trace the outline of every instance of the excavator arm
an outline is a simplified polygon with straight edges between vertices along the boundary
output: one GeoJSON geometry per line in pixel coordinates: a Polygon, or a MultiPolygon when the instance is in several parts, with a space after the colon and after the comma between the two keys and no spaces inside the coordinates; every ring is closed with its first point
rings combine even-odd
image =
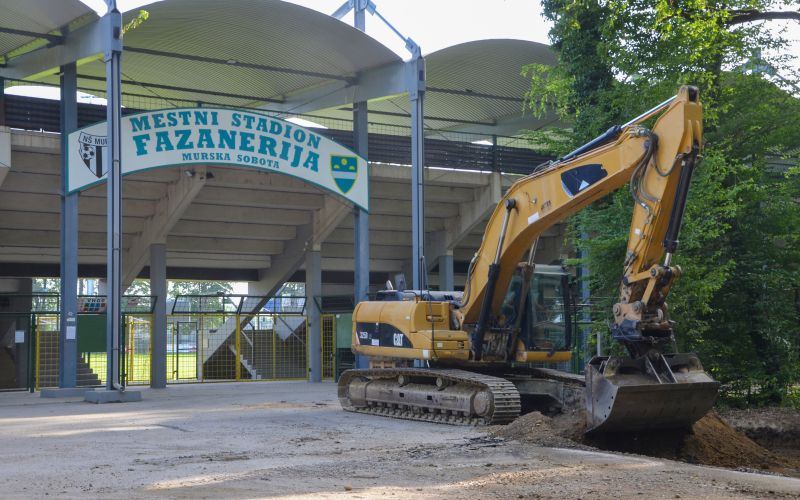
{"type": "Polygon", "coordinates": [[[512,185],[490,218],[481,247],[471,262],[462,307],[462,330],[470,331],[473,360],[513,359],[519,328],[500,334],[509,337],[508,343],[496,342],[501,305],[513,273],[523,261],[523,297],[529,282],[538,235],[592,202],[627,184],[635,201],[618,301],[613,308],[612,336],[626,347],[630,357],[595,357],[586,368],[586,406],[589,431],[609,432],[672,427],[687,427],[703,416],[714,404],[719,386],[705,371],[695,354],[673,354],[664,352],[674,339],[665,301],[674,280],[682,273],[679,267],[672,265],[692,174],[702,147],[702,109],[696,87],[682,87],[676,96],[622,126],[615,127],[583,147],[512,185]],[[652,130],[642,127],[642,123],[658,114],[652,130]]]}
{"type": "Polygon", "coordinates": [[[632,355],[644,354],[652,344],[660,345],[672,338],[664,302],[673,279],[680,274],[680,269],[669,265],[677,244],[677,237],[692,171],[702,144],[702,109],[696,89],[684,86],[676,96],[622,126],[614,127],[605,134],[545,168],[519,180],[510,187],[490,218],[481,246],[471,262],[461,310],[464,329],[472,329],[472,343],[475,359],[482,359],[485,334],[495,324],[511,277],[520,262],[532,263],[531,255],[540,234],[596,200],[628,184],[635,202],[619,302],[614,308],[615,317],[614,336],[627,345],[632,355]],[[652,131],[640,124],[660,113],[652,131]]]}

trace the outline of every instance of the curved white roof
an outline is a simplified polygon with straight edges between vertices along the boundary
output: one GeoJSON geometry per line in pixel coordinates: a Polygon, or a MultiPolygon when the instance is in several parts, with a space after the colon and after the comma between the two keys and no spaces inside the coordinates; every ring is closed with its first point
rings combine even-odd
{"type": "MultiPolygon", "coordinates": [[[[365,72],[401,63],[398,56],[376,40],[350,26],[320,12],[278,0],[169,0],[145,6],[150,18],[124,35],[123,93],[126,106],[144,109],[191,105],[195,103],[230,106],[277,108],[291,97],[323,95],[331,88],[354,89],[365,72]]],[[[523,111],[523,97],[530,84],[520,72],[523,65],[531,63],[554,64],[555,57],[546,45],[522,40],[480,40],[449,47],[427,55],[426,129],[513,135],[520,129],[535,128],[553,122],[552,116],[540,120],[523,111]]],[[[15,56],[49,42],[57,44],[62,26],[80,27],[98,18],[91,10],[77,0],[54,2],[46,0],[9,0],[0,4],[0,56],[15,56]],[[17,33],[12,30],[48,35],[50,39],[17,33]]],[[[371,123],[408,126],[409,104],[404,94],[370,100],[371,123]]],[[[105,65],[99,58],[78,66],[80,90],[102,96],[105,91],[105,65]]],[[[341,106],[313,111],[315,115],[351,120],[351,107],[345,98],[341,106]]],[[[38,77],[44,83],[58,85],[58,75],[38,77]]],[[[136,10],[124,14],[125,23],[138,14],[136,10]]]]}

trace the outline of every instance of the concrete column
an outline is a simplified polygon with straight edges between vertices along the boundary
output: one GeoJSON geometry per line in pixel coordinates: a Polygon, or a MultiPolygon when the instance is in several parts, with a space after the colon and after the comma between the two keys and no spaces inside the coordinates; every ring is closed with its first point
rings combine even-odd
{"type": "Polygon", "coordinates": [[[77,381],[77,308],[78,259],[78,194],[68,194],[67,189],[68,166],[67,141],[68,134],[77,128],[77,75],[75,62],[62,66],[61,85],[61,172],[62,176],[61,191],[61,216],[60,239],[61,245],[60,268],[60,281],[61,306],[59,348],[59,388],[75,388],[77,381]]]}
{"type": "Polygon", "coordinates": [[[311,250],[307,251],[305,263],[306,285],[306,311],[308,319],[308,330],[307,334],[309,354],[309,382],[321,382],[321,313],[317,302],[321,296],[321,253],[319,245],[315,245],[311,250]]]}
{"type": "Polygon", "coordinates": [[[445,291],[453,291],[454,287],[453,252],[447,252],[446,254],[439,256],[438,260],[439,270],[439,289],[445,291]]]}
{"type": "Polygon", "coordinates": [[[155,296],[151,336],[151,388],[166,388],[167,331],[166,316],[167,292],[166,265],[166,245],[162,243],[150,244],[150,259],[149,274],[151,294],[155,296]]]}
{"type": "Polygon", "coordinates": [[[5,83],[5,78],[0,77],[0,126],[5,126],[6,122],[5,117],[5,97],[4,93],[5,83]]]}

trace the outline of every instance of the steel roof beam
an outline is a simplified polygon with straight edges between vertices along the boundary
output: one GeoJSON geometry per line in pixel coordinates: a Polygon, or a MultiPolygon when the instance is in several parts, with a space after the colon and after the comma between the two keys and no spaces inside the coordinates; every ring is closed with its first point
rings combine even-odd
{"type": "MultiPolygon", "coordinates": [[[[282,103],[283,101],[273,98],[253,96],[214,91],[152,83],[145,83],[137,81],[123,79],[122,83],[126,85],[131,85],[140,86],[146,88],[155,88],[165,90],[169,90],[224,97],[239,98],[254,101],[262,101],[267,102],[282,103]]],[[[78,75],[79,79],[98,81],[105,81],[104,77],[81,74],[82,75],[78,75]]],[[[161,99],[168,100],[172,99],[185,101],[191,99],[179,97],[169,97],[161,99]]],[[[148,96],[151,98],[159,96],[148,96]]],[[[95,89],[102,91],[104,89],[95,89]]]]}
{"type": "Polygon", "coordinates": [[[5,33],[36,38],[39,39],[45,39],[52,43],[61,44],[64,40],[64,36],[46,33],[40,33],[24,30],[12,28],[4,27],[0,27],[0,33],[5,33]]]}
{"type": "Polygon", "coordinates": [[[344,84],[340,81],[333,82],[287,95],[284,102],[279,106],[269,108],[274,110],[289,113],[299,114],[383,97],[403,94],[407,93],[406,76],[406,62],[397,62],[360,72],[350,84],[344,84]]]}
{"type": "Polygon", "coordinates": [[[155,56],[173,58],[184,60],[245,68],[261,70],[271,72],[314,77],[329,80],[351,81],[352,77],[348,76],[302,70],[251,63],[242,62],[232,59],[221,59],[194,55],[169,52],[151,49],[125,46],[125,52],[146,54],[155,56]]]}
{"type": "Polygon", "coordinates": [[[516,97],[506,96],[502,96],[494,94],[488,94],[477,92],[467,89],[463,90],[453,89],[448,89],[433,87],[427,87],[427,91],[431,92],[465,96],[496,100],[508,101],[510,102],[525,103],[525,99],[516,97]]]}
{"type": "Polygon", "coordinates": [[[559,123],[559,118],[553,115],[549,114],[539,119],[539,124],[532,127],[530,121],[531,116],[520,114],[508,116],[497,119],[493,124],[489,124],[473,122],[472,123],[466,122],[450,127],[438,129],[441,132],[455,132],[473,134],[480,134],[504,136],[515,136],[522,130],[538,130],[550,126],[564,126],[563,122],[559,123]]]}
{"type": "MultiPolygon", "coordinates": [[[[481,122],[466,120],[426,115],[424,120],[428,120],[467,125],[478,125],[486,127],[492,127],[497,124],[494,122],[481,122]]],[[[368,111],[371,115],[388,116],[410,118],[411,114],[407,113],[373,110],[368,111]]],[[[342,111],[351,111],[352,108],[343,107],[338,109],[342,111]]],[[[436,129],[434,130],[427,130],[428,133],[434,133],[442,129],[436,129]]],[[[399,126],[395,124],[387,124],[372,122],[381,125],[399,126]]]]}
{"type": "MultiPolygon", "coordinates": [[[[110,21],[109,16],[105,16],[63,36],[59,43],[43,51],[38,50],[23,54],[7,61],[5,67],[0,67],[0,76],[11,79],[22,79],[33,76],[40,76],[44,73],[53,74],[59,71],[61,66],[95,55],[109,51],[109,42],[107,34],[111,30],[107,25],[110,21]]],[[[36,34],[38,37],[47,38],[45,34],[36,34]]]]}

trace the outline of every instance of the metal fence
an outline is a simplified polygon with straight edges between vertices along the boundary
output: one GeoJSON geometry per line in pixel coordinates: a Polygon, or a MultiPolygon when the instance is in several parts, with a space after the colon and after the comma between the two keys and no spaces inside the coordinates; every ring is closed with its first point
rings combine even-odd
{"type": "MultiPolygon", "coordinates": [[[[308,372],[307,317],[295,314],[273,314],[261,313],[256,315],[190,314],[169,315],[167,319],[167,380],[171,383],[264,380],[306,380],[308,372]],[[226,333],[226,326],[234,325],[230,334],[226,333]]],[[[138,317],[126,324],[125,379],[128,384],[149,384],[151,373],[152,322],[146,317],[138,317]]]]}
{"type": "MultiPolygon", "coordinates": [[[[266,297],[235,295],[179,296],[172,302],[171,314],[167,316],[166,376],[170,383],[261,380],[306,380],[309,372],[308,323],[305,314],[305,297],[266,297]]],[[[14,349],[3,349],[4,370],[0,375],[0,389],[34,389],[59,386],[60,303],[58,294],[0,294],[0,325],[13,334],[18,329],[24,338],[14,349]]],[[[151,379],[153,328],[153,296],[124,296],[123,303],[121,374],[125,383],[130,385],[149,384],[151,379]]],[[[98,386],[106,382],[106,301],[104,296],[80,296],[78,302],[78,337],[77,382],[79,386],[98,386]]],[[[325,378],[334,378],[333,349],[336,328],[326,319],[322,340],[325,378]]]]}
{"type": "Polygon", "coordinates": [[[323,380],[332,380],[336,378],[336,316],[333,314],[323,314],[321,317],[321,374],[323,380]]]}
{"type": "MultiPolygon", "coordinates": [[[[169,383],[265,380],[305,380],[308,376],[308,321],[304,315],[259,313],[248,317],[240,315],[202,314],[168,315],[167,322],[166,376],[169,383]],[[219,340],[225,324],[240,323],[227,337],[219,340]]],[[[151,377],[153,327],[151,314],[126,315],[123,324],[123,347],[121,370],[123,379],[127,385],[145,385],[150,383],[151,377]]],[[[35,322],[35,336],[34,389],[59,385],[59,315],[36,315],[35,322]]],[[[106,352],[97,350],[79,352],[78,364],[78,386],[96,386],[106,382],[106,352]]],[[[333,355],[333,326],[323,329],[323,377],[331,380],[334,374],[333,355]]]]}
{"type": "MultiPolygon", "coordinates": [[[[309,336],[304,297],[282,297],[266,301],[264,297],[225,295],[208,296],[179,296],[174,302],[167,320],[166,377],[169,383],[274,380],[306,380],[309,372],[309,336]]],[[[53,387],[59,384],[59,302],[57,296],[0,296],[0,319],[12,316],[18,325],[30,324],[24,339],[31,347],[20,344],[15,353],[17,363],[30,355],[28,384],[33,388],[53,387]],[[21,321],[16,317],[24,313],[29,320],[21,321]]],[[[153,327],[151,310],[152,297],[125,297],[121,344],[124,348],[121,365],[123,380],[130,385],[149,384],[151,380],[153,327]]],[[[106,346],[104,302],[96,297],[79,300],[77,383],[82,386],[102,385],[106,380],[106,346]]],[[[607,330],[608,310],[596,304],[579,304],[570,312],[573,353],[571,362],[559,364],[558,369],[580,373],[586,363],[596,351],[596,333],[607,330]]],[[[351,323],[350,314],[327,314],[321,315],[320,342],[322,379],[336,379],[338,372],[352,364],[350,349],[351,323]]],[[[561,343],[564,335],[563,317],[555,313],[545,316],[541,342],[561,343]]],[[[322,297],[318,302],[328,312],[338,302],[322,297]]]]}

